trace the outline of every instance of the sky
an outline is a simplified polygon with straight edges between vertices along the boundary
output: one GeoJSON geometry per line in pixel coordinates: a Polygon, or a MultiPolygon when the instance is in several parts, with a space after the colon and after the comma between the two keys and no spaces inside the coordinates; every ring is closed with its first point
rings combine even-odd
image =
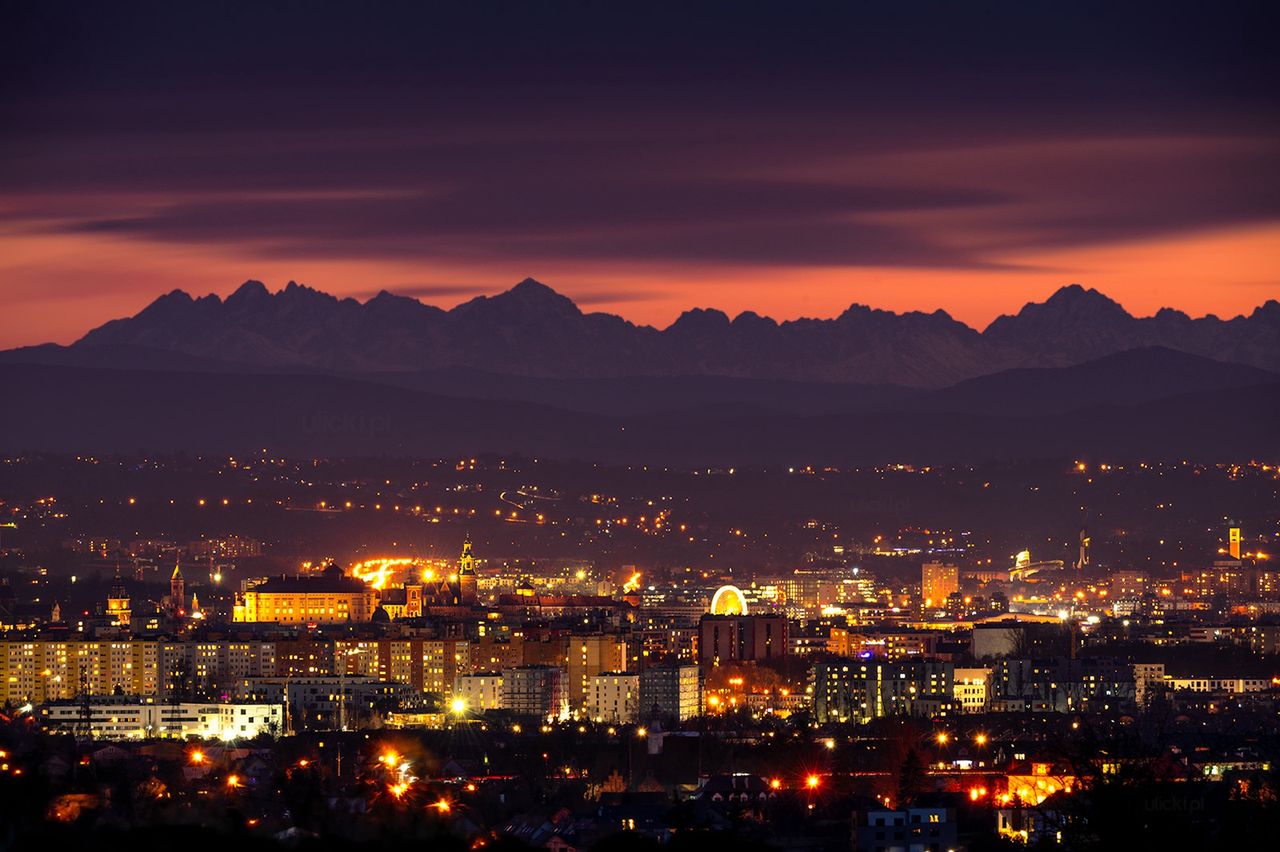
{"type": "Polygon", "coordinates": [[[1274,19],[1266,4],[1065,2],[623,3],[76,3],[11,0],[0,44],[0,347],[71,341],[108,319],[132,314],[170,289],[227,295],[248,278],[278,289],[290,280],[361,299],[385,289],[446,307],[533,276],[593,309],[662,327],[693,306],[782,318],[835,316],[855,302],[892,310],[944,310],[977,328],[1073,281],[1100,289],[1140,316],[1165,306],[1232,317],[1280,295],[1280,144],[1274,19]]]}

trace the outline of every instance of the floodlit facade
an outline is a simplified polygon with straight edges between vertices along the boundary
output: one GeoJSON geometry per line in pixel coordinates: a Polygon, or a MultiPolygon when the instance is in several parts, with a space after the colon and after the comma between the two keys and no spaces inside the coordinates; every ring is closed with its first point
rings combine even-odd
{"type": "Polygon", "coordinates": [[[959,570],[957,566],[936,562],[929,562],[922,565],[921,582],[921,604],[923,609],[930,611],[945,608],[950,595],[959,591],[959,570]]]}
{"type": "Polygon", "coordinates": [[[379,604],[379,593],[360,580],[345,576],[335,565],[319,577],[289,577],[273,578],[237,594],[233,612],[233,621],[247,623],[274,623],[291,625],[359,623],[370,621],[379,604]]]}

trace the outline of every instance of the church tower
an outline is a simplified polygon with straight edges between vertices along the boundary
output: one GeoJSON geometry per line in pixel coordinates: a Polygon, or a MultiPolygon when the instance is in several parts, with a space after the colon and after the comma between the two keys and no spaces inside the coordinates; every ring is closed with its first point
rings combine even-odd
{"type": "Polygon", "coordinates": [[[458,565],[459,597],[459,603],[464,606],[473,606],[477,599],[477,580],[471,541],[468,535],[465,539],[458,565]]]}
{"type": "Polygon", "coordinates": [[[130,626],[131,616],[130,598],[127,591],[124,587],[119,568],[117,564],[114,581],[107,599],[107,615],[111,617],[115,626],[126,627],[130,626]]]}
{"type": "Polygon", "coordinates": [[[175,562],[175,568],[171,576],[170,585],[170,592],[168,604],[172,615],[180,615],[185,608],[185,582],[180,570],[180,564],[175,562]]]}

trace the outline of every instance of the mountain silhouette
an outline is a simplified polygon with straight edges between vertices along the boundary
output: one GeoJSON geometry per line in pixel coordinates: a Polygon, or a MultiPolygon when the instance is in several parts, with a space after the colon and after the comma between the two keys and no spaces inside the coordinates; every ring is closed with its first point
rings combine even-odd
{"type": "Polygon", "coordinates": [[[504,293],[474,298],[448,311],[384,291],[364,302],[333,296],[292,282],[274,294],[258,281],[248,281],[224,300],[215,295],[195,298],[179,289],[160,297],[134,317],[113,320],[91,331],[69,348],[76,351],[94,350],[112,367],[111,354],[141,348],[237,369],[370,373],[466,369],[506,375],[561,379],[628,377],[713,376],[764,380],[937,388],[1015,368],[1069,366],[1134,349],[1156,347],[1280,372],[1280,302],[1271,300],[1248,315],[1225,320],[1212,316],[1196,319],[1169,308],[1140,319],[1101,293],[1075,284],[1062,288],[1043,303],[1032,303],[978,331],[952,318],[945,311],[896,313],[855,304],[835,318],[776,321],[748,311],[732,318],[715,309],[689,309],[665,330],[635,324],[610,313],[584,313],[572,300],[542,283],[528,278],[504,293]]]}

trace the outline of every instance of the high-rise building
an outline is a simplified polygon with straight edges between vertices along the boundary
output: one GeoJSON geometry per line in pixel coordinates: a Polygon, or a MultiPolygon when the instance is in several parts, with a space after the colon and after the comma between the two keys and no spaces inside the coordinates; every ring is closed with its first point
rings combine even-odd
{"type": "Polygon", "coordinates": [[[571,708],[576,711],[586,706],[592,678],[603,672],[621,672],[627,669],[626,643],[619,636],[611,634],[594,634],[590,635],[574,635],[569,637],[566,669],[568,698],[571,708]]]}
{"type": "Polygon", "coordinates": [[[722,662],[759,661],[784,657],[788,651],[788,621],[783,615],[719,615],[709,614],[703,616],[700,622],[698,649],[699,661],[705,664],[722,662]]]}
{"type": "Polygon", "coordinates": [[[591,677],[586,704],[587,714],[594,720],[607,723],[624,724],[637,722],[640,704],[640,675],[621,672],[604,672],[591,677]]]}
{"type": "Polygon", "coordinates": [[[497,671],[459,674],[454,681],[453,698],[464,713],[477,714],[502,708],[503,675],[497,671]]]}
{"type": "Polygon", "coordinates": [[[654,717],[673,720],[677,722],[698,716],[701,706],[701,681],[698,667],[691,665],[673,665],[648,668],[640,674],[639,687],[639,719],[644,720],[654,717]]]}
{"type": "Polygon", "coordinates": [[[947,715],[955,706],[953,671],[952,663],[934,660],[912,660],[890,661],[856,659],[833,661],[816,664],[812,672],[814,718],[820,723],[853,721],[860,722],[887,716],[915,716],[929,718],[947,715]]]}
{"type": "Polygon", "coordinates": [[[938,562],[930,562],[922,564],[921,595],[922,609],[931,611],[945,608],[949,595],[959,591],[959,571],[957,566],[938,562]]]}
{"type": "Polygon", "coordinates": [[[538,717],[547,720],[568,718],[568,703],[564,685],[564,674],[562,670],[552,666],[530,665],[508,669],[502,672],[502,708],[516,716],[538,717]]]}

